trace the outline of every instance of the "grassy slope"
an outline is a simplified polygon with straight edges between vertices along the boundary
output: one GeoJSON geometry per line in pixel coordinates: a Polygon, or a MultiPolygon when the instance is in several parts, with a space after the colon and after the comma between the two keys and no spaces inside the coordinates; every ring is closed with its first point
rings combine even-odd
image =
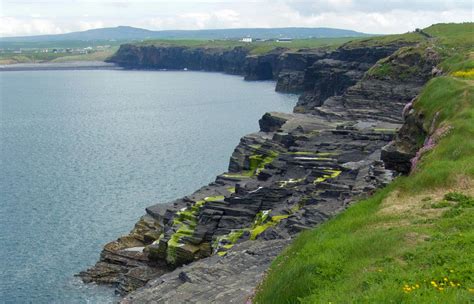
{"type": "Polygon", "coordinates": [[[400,178],[368,199],[355,204],[342,214],[313,230],[301,234],[288,249],[275,260],[269,273],[257,292],[254,303],[469,303],[473,301],[474,275],[473,261],[474,257],[474,152],[474,89],[472,76],[457,75],[457,71],[472,71],[472,35],[474,27],[472,23],[457,25],[435,25],[425,30],[437,38],[437,48],[445,56],[441,66],[451,74],[431,80],[425,88],[415,106],[417,110],[425,113],[428,125],[438,111],[437,128],[452,128],[438,143],[436,147],[424,155],[415,172],[409,176],[400,178]],[[445,195],[456,191],[472,197],[445,195]]]}

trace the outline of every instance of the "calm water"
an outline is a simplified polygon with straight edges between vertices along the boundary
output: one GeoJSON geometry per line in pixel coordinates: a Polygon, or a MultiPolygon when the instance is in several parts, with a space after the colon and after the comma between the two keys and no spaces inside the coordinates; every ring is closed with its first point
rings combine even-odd
{"type": "Polygon", "coordinates": [[[258,130],[258,120],[265,111],[272,110],[290,112],[296,101],[296,96],[276,94],[273,82],[245,82],[239,77],[210,73],[184,72],[100,71],[45,71],[5,72],[0,74],[1,120],[0,135],[0,301],[15,303],[106,303],[114,300],[111,289],[82,284],[72,275],[94,264],[98,257],[103,244],[129,231],[146,206],[159,202],[166,202],[189,193],[214,179],[215,175],[226,170],[231,153],[242,135],[258,130]]]}

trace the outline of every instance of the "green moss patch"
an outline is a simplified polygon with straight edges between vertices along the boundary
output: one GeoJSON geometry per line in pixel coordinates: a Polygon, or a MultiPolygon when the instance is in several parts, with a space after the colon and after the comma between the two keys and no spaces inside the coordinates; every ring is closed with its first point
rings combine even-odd
{"type": "Polygon", "coordinates": [[[323,175],[323,176],[316,178],[313,182],[313,184],[316,184],[327,181],[328,179],[332,179],[337,177],[343,172],[339,170],[325,169],[327,170],[323,170],[326,174],[323,175]]]}
{"type": "Polygon", "coordinates": [[[259,172],[264,169],[266,165],[270,164],[276,157],[278,157],[279,153],[275,151],[267,151],[265,155],[261,154],[257,154],[249,156],[249,167],[250,172],[253,172],[253,174],[258,175],[259,172]]]}
{"type": "Polygon", "coordinates": [[[226,251],[234,246],[237,242],[243,235],[246,232],[250,233],[250,240],[254,240],[262,233],[267,229],[271,227],[276,226],[280,221],[289,217],[291,215],[283,215],[269,216],[271,210],[267,210],[258,212],[251,227],[242,229],[237,229],[226,235],[221,236],[215,239],[213,245],[214,251],[221,256],[224,256],[226,251]]]}
{"type": "MultiPolygon", "coordinates": [[[[195,204],[178,212],[173,220],[173,224],[176,228],[176,232],[171,236],[167,243],[167,250],[166,259],[168,263],[174,265],[180,262],[176,259],[178,258],[177,253],[179,247],[186,246],[192,246],[181,241],[185,237],[192,237],[195,229],[197,225],[197,218],[200,208],[207,202],[223,200],[225,197],[221,195],[214,196],[206,197],[202,200],[197,201],[195,204]]],[[[193,248],[186,248],[192,251],[197,251],[197,246],[196,250],[193,248]]]]}

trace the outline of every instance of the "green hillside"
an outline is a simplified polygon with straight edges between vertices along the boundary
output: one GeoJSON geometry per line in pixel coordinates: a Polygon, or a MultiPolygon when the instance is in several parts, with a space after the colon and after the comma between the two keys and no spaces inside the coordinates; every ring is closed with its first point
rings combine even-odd
{"type": "MultiPolygon", "coordinates": [[[[422,31],[431,36],[430,43],[442,57],[441,67],[446,75],[431,80],[425,87],[414,108],[425,115],[425,122],[430,123],[438,111],[435,129],[444,131],[434,149],[424,154],[413,173],[409,176],[397,178],[393,183],[370,198],[357,203],[335,218],[312,230],[302,233],[275,261],[255,297],[254,303],[472,303],[474,298],[474,81],[474,23],[434,25],[422,31]]],[[[355,42],[371,44],[374,39],[390,39],[385,36],[355,42]]],[[[418,39],[410,34],[405,39],[418,39]]]]}

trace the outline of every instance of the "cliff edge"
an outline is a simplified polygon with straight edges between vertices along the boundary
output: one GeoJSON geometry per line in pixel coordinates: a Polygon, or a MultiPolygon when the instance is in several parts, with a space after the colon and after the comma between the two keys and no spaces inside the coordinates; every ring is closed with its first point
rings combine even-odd
{"type": "Polygon", "coordinates": [[[243,137],[231,156],[228,172],[218,176],[214,182],[185,197],[170,203],[150,206],[130,234],[106,245],[97,264],[80,275],[84,281],[111,284],[125,297],[122,303],[194,303],[207,302],[222,303],[242,303],[251,298],[258,283],[273,260],[301,232],[310,229],[334,217],[356,201],[389,184],[396,175],[407,172],[407,161],[419,148],[430,132],[426,127],[425,117],[407,108],[417,98],[426,82],[442,73],[436,68],[443,57],[432,38],[416,33],[368,39],[347,43],[332,51],[315,49],[297,51],[280,49],[258,56],[248,54],[245,49],[213,50],[182,47],[123,46],[111,60],[127,68],[178,69],[182,68],[223,72],[242,75],[247,79],[276,79],[278,91],[303,92],[294,113],[266,113],[259,122],[260,131],[243,137]],[[408,151],[402,156],[402,141],[408,151]],[[418,138],[405,144],[404,138],[418,138]]]}

